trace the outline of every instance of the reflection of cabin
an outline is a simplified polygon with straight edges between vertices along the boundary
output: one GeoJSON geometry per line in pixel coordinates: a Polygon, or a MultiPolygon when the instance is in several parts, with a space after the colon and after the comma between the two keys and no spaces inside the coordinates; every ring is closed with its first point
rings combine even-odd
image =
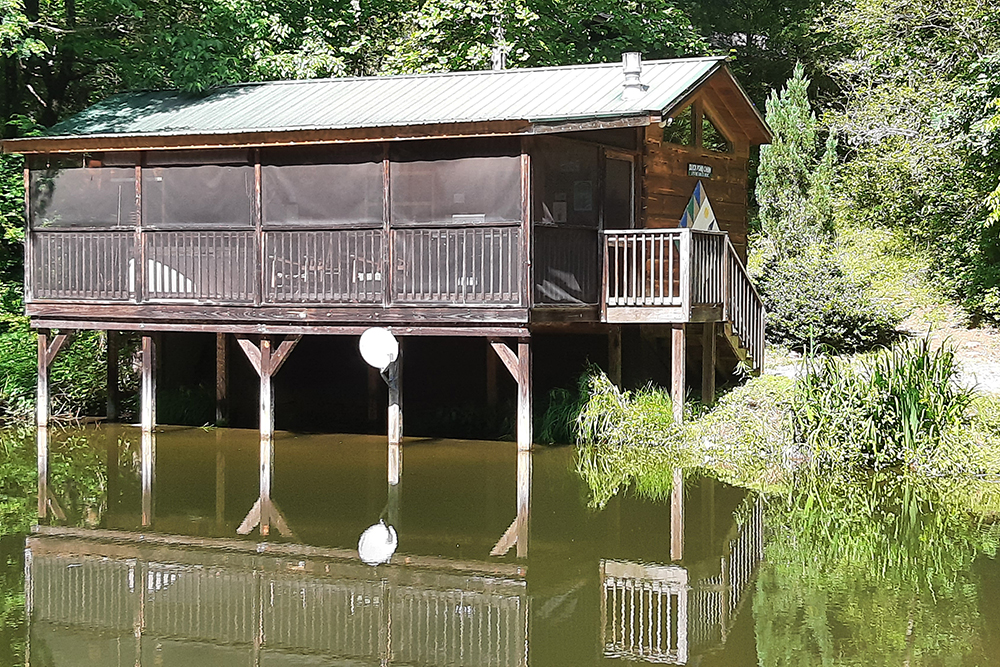
{"type": "MultiPolygon", "coordinates": [[[[607,333],[610,373],[620,376],[622,327],[671,338],[675,396],[683,398],[687,348],[703,350],[703,393],[714,394],[716,347],[759,370],[763,346],[763,308],[745,272],[747,162],[751,146],[769,141],[769,130],[719,57],[641,63],[629,79],[618,64],[410,76],[262,83],[218,88],[199,98],[168,91],[114,96],[51,129],[47,135],[4,141],[4,151],[26,154],[29,224],[26,246],[26,311],[39,331],[91,329],[143,332],[146,366],[153,365],[154,332],[193,331],[237,335],[265,383],[302,334],[356,335],[371,325],[389,326],[399,335],[473,336],[495,340],[498,354],[519,383],[519,442],[530,443],[531,338],[535,333],[607,333]],[[718,218],[719,232],[678,226],[699,178],[718,218]],[[519,341],[514,352],[502,340],[519,341]]],[[[60,345],[42,335],[41,375],[60,345]]],[[[143,423],[152,426],[152,406],[147,406],[143,423]]]]}
{"type": "Polygon", "coordinates": [[[143,664],[316,664],[317,658],[361,664],[526,666],[527,658],[528,599],[523,569],[509,564],[456,562],[422,557],[374,569],[356,561],[356,552],[290,545],[262,552],[254,543],[147,536],[116,532],[59,530],[28,538],[27,602],[31,620],[31,663],[84,665],[143,664]]]}
{"type": "Polygon", "coordinates": [[[698,562],[693,567],[677,565],[655,565],[613,560],[601,560],[602,597],[601,602],[601,620],[604,657],[665,664],[686,664],[691,654],[719,648],[724,644],[763,555],[763,504],[758,498],[749,521],[740,526],[733,526],[733,537],[727,541],[725,554],[716,560],[698,562]]]}

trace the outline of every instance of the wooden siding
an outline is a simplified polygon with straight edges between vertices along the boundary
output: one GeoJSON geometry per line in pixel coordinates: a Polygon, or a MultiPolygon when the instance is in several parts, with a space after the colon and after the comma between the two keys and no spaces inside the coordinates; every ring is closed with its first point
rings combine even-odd
{"type": "Polygon", "coordinates": [[[643,155],[642,200],[642,226],[652,228],[677,227],[698,180],[702,181],[722,231],[727,231],[741,259],[746,260],[748,164],[750,145],[765,140],[756,118],[735,82],[726,71],[715,75],[688,99],[671,111],[673,118],[690,105],[693,110],[693,126],[696,136],[694,146],[685,146],[663,142],[663,128],[656,123],[646,127],[643,155]],[[701,116],[707,116],[733,147],[728,154],[701,149],[701,116]],[[692,163],[712,167],[712,177],[702,179],[688,175],[688,165],[692,163]]]}

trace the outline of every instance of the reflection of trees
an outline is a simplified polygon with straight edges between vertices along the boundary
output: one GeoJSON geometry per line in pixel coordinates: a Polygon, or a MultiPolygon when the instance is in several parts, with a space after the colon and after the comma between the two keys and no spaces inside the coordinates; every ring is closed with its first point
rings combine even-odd
{"type": "Polygon", "coordinates": [[[1000,504],[1000,490],[972,481],[928,481],[886,473],[859,478],[842,475],[822,480],[806,479],[783,501],[772,503],[765,565],[760,572],[754,604],[758,653],[761,665],[904,664],[939,664],[943,658],[964,656],[974,662],[985,659],[979,614],[979,580],[971,565],[980,554],[994,555],[1000,542],[1000,525],[983,519],[1000,504]]]}

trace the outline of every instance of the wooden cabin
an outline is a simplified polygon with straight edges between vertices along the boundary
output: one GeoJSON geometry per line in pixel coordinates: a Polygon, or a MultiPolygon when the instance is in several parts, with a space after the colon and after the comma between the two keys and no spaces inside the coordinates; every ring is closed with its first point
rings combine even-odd
{"type": "MultiPolygon", "coordinates": [[[[143,361],[142,424],[148,430],[154,426],[155,345],[159,332],[214,332],[221,342],[233,334],[261,378],[261,433],[273,429],[270,379],[303,335],[357,335],[374,326],[387,327],[397,336],[469,336],[487,339],[518,384],[518,442],[530,446],[532,337],[542,333],[594,332],[608,337],[610,375],[620,376],[622,329],[636,328],[669,341],[677,415],[683,403],[689,352],[700,351],[703,396],[713,396],[717,355],[728,354],[759,371],[763,353],[763,307],[745,271],[747,166],[751,146],[769,142],[769,129],[726,66],[724,57],[639,62],[638,54],[627,54],[622,63],[423,75],[254,83],[214,89],[201,97],[166,91],[118,94],[53,127],[45,135],[5,140],[3,150],[26,155],[26,310],[39,336],[39,426],[47,425],[47,369],[69,331],[141,332],[143,361]],[[718,231],[678,226],[699,181],[716,214],[718,231]]],[[[220,360],[220,392],[225,392],[225,359],[220,360]]]]}

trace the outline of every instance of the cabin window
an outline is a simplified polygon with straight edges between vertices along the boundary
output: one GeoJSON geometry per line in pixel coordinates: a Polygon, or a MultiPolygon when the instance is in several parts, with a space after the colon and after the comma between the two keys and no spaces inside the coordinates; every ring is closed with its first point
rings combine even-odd
{"type": "Polygon", "coordinates": [[[521,218],[520,150],[518,140],[457,140],[406,143],[393,146],[390,153],[391,213],[393,225],[420,224],[463,224],[519,222],[521,218]]]}
{"type": "Polygon", "coordinates": [[[142,203],[143,225],[153,227],[192,227],[225,225],[246,226],[254,224],[253,203],[255,192],[254,172],[248,150],[226,150],[221,151],[184,151],[148,153],[142,173],[142,203]]]}
{"type": "Polygon", "coordinates": [[[69,156],[39,156],[29,159],[29,214],[33,228],[58,228],[117,227],[135,225],[136,205],[134,155],[130,167],[105,166],[107,164],[128,164],[127,158],[118,159],[117,154],[97,154],[69,156]]]}
{"type": "Polygon", "coordinates": [[[694,146],[693,117],[693,109],[690,104],[682,111],[669,119],[664,128],[663,137],[663,142],[679,145],[688,146],[694,146]]]}
{"type": "Polygon", "coordinates": [[[702,147],[707,150],[725,153],[731,152],[731,145],[706,113],[702,118],[702,147]]]}
{"type": "Polygon", "coordinates": [[[534,155],[535,221],[544,224],[596,228],[598,223],[598,205],[597,196],[599,147],[574,142],[542,141],[534,155]]]}
{"type": "Polygon", "coordinates": [[[381,224],[383,220],[383,182],[382,149],[380,145],[360,146],[326,146],[299,148],[266,149],[262,155],[262,182],[263,220],[266,225],[329,226],[381,224]]]}

